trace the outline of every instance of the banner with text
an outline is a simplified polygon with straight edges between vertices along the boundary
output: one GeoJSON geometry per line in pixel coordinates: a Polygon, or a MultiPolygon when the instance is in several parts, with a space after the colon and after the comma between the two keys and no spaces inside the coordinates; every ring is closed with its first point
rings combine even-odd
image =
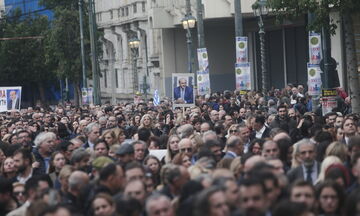
{"type": "Polygon", "coordinates": [[[322,85],[321,74],[322,72],[319,65],[315,64],[309,64],[309,62],[307,66],[308,76],[308,91],[309,95],[313,96],[317,96],[321,94],[321,89],[322,85]]]}
{"type": "Polygon", "coordinates": [[[247,63],[248,61],[248,37],[236,37],[236,63],[247,63]]]}
{"type": "Polygon", "coordinates": [[[321,58],[322,60],[321,43],[321,36],[319,33],[311,32],[309,34],[309,55],[310,63],[313,64],[320,64],[321,58]]]}
{"type": "Polygon", "coordinates": [[[246,63],[235,64],[236,85],[236,89],[241,90],[251,90],[251,84],[250,67],[250,63],[248,62],[246,63]]]}
{"type": "Polygon", "coordinates": [[[197,79],[198,91],[198,95],[204,95],[209,94],[211,93],[210,86],[210,80],[208,70],[204,71],[198,71],[197,74],[197,79]]]}

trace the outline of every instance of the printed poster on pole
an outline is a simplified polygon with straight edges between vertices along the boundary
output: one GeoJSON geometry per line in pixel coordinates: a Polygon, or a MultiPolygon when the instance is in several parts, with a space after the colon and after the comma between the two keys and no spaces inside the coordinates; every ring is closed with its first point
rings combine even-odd
{"type": "Polygon", "coordinates": [[[248,61],[248,37],[236,37],[236,63],[247,63],[248,61]]]}
{"type": "Polygon", "coordinates": [[[21,104],[22,87],[16,86],[18,87],[0,87],[0,112],[16,110],[20,110],[21,104]]]}
{"type": "Polygon", "coordinates": [[[321,94],[322,85],[321,74],[322,72],[319,65],[315,64],[309,64],[309,62],[307,66],[308,82],[308,91],[309,95],[313,96],[317,96],[321,94]]]}
{"type": "Polygon", "coordinates": [[[250,63],[249,62],[245,63],[235,64],[235,68],[236,84],[236,89],[241,90],[251,90],[251,84],[250,67],[250,63]]]}
{"type": "Polygon", "coordinates": [[[319,33],[311,32],[309,34],[309,51],[310,63],[313,64],[320,64],[321,58],[322,60],[321,43],[321,36],[319,33]]]}
{"type": "Polygon", "coordinates": [[[197,91],[198,95],[203,95],[212,93],[211,92],[210,84],[209,67],[209,61],[208,57],[207,50],[206,48],[199,48],[198,50],[197,48],[198,61],[199,67],[199,71],[197,71],[197,91]]]}
{"type": "Polygon", "coordinates": [[[198,71],[197,74],[197,79],[198,91],[198,95],[204,95],[209,94],[211,93],[210,86],[210,82],[208,70],[204,71],[198,71]]]}

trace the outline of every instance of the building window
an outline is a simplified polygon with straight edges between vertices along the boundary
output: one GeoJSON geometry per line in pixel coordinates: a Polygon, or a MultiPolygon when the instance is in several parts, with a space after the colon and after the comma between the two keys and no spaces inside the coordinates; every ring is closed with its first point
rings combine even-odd
{"type": "Polygon", "coordinates": [[[118,12],[118,18],[120,18],[121,14],[121,9],[118,9],[117,14],[118,12]]]}
{"type": "Polygon", "coordinates": [[[133,5],[133,12],[134,14],[137,13],[137,4],[135,2],[133,5]]]}
{"type": "Polygon", "coordinates": [[[142,2],[142,12],[145,12],[146,10],[146,3],[144,2],[142,2]]]}
{"type": "Polygon", "coordinates": [[[124,17],[125,15],[125,9],[123,8],[121,8],[121,17],[124,17]]]}
{"type": "Polygon", "coordinates": [[[114,11],[110,10],[110,19],[113,19],[113,12],[114,11]]]}
{"type": "Polygon", "coordinates": [[[107,83],[108,85],[107,80],[107,70],[104,70],[104,87],[106,88],[108,87],[107,83]]]}
{"type": "Polygon", "coordinates": [[[98,13],[97,16],[97,21],[100,21],[98,22],[102,21],[101,13],[98,13]]]}
{"type": "Polygon", "coordinates": [[[119,88],[118,77],[118,69],[115,69],[115,78],[116,88],[119,88]]]}
{"type": "Polygon", "coordinates": [[[125,16],[129,16],[129,7],[126,7],[125,10],[125,16]]]}

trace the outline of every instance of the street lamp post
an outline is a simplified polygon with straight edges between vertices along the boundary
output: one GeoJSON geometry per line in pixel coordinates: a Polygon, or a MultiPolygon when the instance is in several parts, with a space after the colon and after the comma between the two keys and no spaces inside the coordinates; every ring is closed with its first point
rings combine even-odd
{"type": "Polygon", "coordinates": [[[134,80],[133,78],[133,83],[134,93],[137,93],[138,89],[138,80],[137,65],[138,49],[140,44],[140,40],[136,37],[129,40],[129,45],[131,52],[132,62],[133,74],[134,80]]]}
{"type": "Polygon", "coordinates": [[[190,0],[186,0],[186,13],[185,17],[181,20],[183,27],[187,32],[186,34],[187,40],[188,59],[188,72],[191,73],[193,72],[193,60],[192,43],[192,39],[191,28],[192,30],[195,26],[196,21],[195,17],[193,17],[191,13],[191,9],[190,0]]]}
{"type": "Polygon", "coordinates": [[[263,18],[265,16],[268,14],[267,0],[257,0],[252,6],[254,13],[255,16],[259,17],[258,25],[259,25],[260,46],[261,56],[261,61],[262,81],[262,88],[264,95],[265,96],[266,96],[268,84],[268,77],[266,65],[266,55],[265,38],[265,34],[263,18]]]}

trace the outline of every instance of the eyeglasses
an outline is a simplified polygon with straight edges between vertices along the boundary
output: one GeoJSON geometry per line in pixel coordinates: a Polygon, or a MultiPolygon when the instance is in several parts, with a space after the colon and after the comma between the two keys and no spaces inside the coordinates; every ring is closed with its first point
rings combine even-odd
{"type": "Polygon", "coordinates": [[[189,148],[185,148],[179,150],[182,152],[192,152],[192,148],[190,147],[189,148]]]}
{"type": "Polygon", "coordinates": [[[229,130],[230,133],[237,133],[239,131],[235,130],[229,130]]]}

